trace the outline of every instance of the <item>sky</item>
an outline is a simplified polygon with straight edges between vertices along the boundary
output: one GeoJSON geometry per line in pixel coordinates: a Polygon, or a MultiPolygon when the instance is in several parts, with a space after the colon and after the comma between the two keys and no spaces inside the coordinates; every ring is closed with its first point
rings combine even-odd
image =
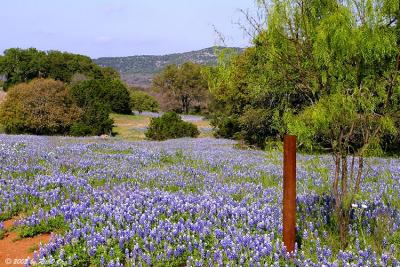
{"type": "Polygon", "coordinates": [[[160,55],[178,52],[185,52],[222,44],[214,28],[224,36],[226,45],[244,47],[249,45],[249,38],[236,23],[244,18],[238,10],[243,9],[255,10],[254,0],[88,0],[1,0],[0,19],[3,25],[0,36],[0,53],[11,47],[27,48],[32,47],[42,50],[58,50],[87,55],[93,58],[108,56],[152,55],[160,55]]]}

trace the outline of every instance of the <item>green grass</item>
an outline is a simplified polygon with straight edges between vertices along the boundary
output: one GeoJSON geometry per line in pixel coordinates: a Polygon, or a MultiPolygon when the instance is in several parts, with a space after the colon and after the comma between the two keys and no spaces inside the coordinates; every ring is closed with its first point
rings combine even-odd
{"type": "MultiPolygon", "coordinates": [[[[146,139],[145,134],[145,129],[150,124],[151,117],[139,114],[131,115],[115,114],[111,114],[111,117],[114,121],[114,125],[113,132],[117,133],[116,137],[122,139],[131,141],[144,140],[146,139]]],[[[213,137],[212,132],[208,132],[202,131],[203,128],[207,128],[211,127],[209,121],[205,120],[193,122],[198,128],[200,132],[200,137],[213,137]]]]}
{"type": "Polygon", "coordinates": [[[113,130],[117,135],[117,137],[122,139],[135,141],[138,140],[145,140],[144,129],[150,122],[150,117],[145,116],[141,115],[129,115],[115,114],[111,114],[111,117],[114,121],[114,126],[113,130]]]}
{"type": "Polygon", "coordinates": [[[4,238],[5,236],[6,231],[4,230],[0,230],[0,240],[4,238]]]}
{"type": "Polygon", "coordinates": [[[33,253],[31,252],[38,251],[39,251],[39,245],[37,244],[36,244],[32,245],[32,246],[28,248],[28,252],[33,253]]]}
{"type": "Polygon", "coordinates": [[[63,232],[66,230],[67,226],[64,221],[64,217],[63,217],[59,215],[58,216],[51,218],[49,218],[47,222],[41,220],[40,224],[39,224],[32,226],[23,226],[19,227],[17,231],[18,233],[18,237],[21,238],[31,237],[35,236],[39,234],[53,232],[51,231],[63,232]]]}

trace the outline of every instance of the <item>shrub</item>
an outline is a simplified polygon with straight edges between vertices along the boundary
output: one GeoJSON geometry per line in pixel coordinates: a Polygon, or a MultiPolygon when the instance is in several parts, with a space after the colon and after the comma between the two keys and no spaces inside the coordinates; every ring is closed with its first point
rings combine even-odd
{"type": "Polygon", "coordinates": [[[19,133],[46,134],[50,135],[55,134],[67,134],[72,124],[79,120],[83,110],[74,104],[69,94],[69,91],[63,82],[50,79],[37,79],[27,83],[22,83],[15,86],[11,87],[4,102],[1,104],[0,115],[0,122],[7,133],[19,133]]]}
{"type": "Polygon", "coordinates": [[[155,140],[159,140],[159,141],[168,139],[184,137],[198,137],[199,133],[197,126],[191,123],[183,121],[179,115],[174,112],[168,112],[158,118],[152,118],[150,124],[146,133],[145,132],[146,137],[155,140]]]}
{"type": "Polygon", "coordinates": [[[136,110],[140,113],[143,111],[145,111],[158,112],[159,108],[159,104],[155,98],[145,92],[141,91],[134,91],[130,93],[131,105],[131,109],[136,110]]]}
{"type": "Polygon", "coordinates": [[[240,124],[242,138],[249,144],[253,144],[261,148],[264,148],[267,135],[268,136],[273,136],[277,134],[277,133],[273,131],[271,126],[273,123],[273,112],[265,109],[259,108],[248,108],[238,120],[240,124]]]}
{"type": "Polygon", "coordinates": [[[106,133],[111,133],[113,126],[113,120],[109,117],[110,113],[109,107],[100,102],[92,102],[84,109],[84,113],[80,120],[72,125],[70,132],[70,134],[75,136],[96,135],[100,135],[106,133]]]}
{"type": "Polygon", "coordinates": [[[240,132],[240,124],[238,121],[237,117],[233,115],[231,116],[227,116],[223,114],[219,113],[215,113],[210,116],[211,122],[211,124],[214,128],[214,134],[216,137],[227,138],[233,138],[237,137],[240,132]]]}

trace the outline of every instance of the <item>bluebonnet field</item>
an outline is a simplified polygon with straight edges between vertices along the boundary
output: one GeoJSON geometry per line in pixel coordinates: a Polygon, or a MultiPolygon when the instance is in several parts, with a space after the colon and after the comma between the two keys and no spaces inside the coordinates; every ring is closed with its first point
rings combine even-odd
{"type": "Polygon", "coordinates": [[[333,230],[332,202],[329,196],[330,178],[333,167],[330,156],[298,156],[298,241],[295,256],[291,262],[281,242],[282,161],[280,153],[235,149],[233,141],[212,139],[182,139],[163,142],[127,142],[89,138],[18,136],[0,135],[0,222],[20,213],[25,218],[15,223],[21,237],[31,236],[44,232],[54,232],[49,244],[42,245],[31,261],[44,265],[63,266],[237,266],[387,266],[397,266],[400,253],[400,160],[369,158],[367,171],[361,193],[353,205],[348,247],[341,250],[333,230]]]}

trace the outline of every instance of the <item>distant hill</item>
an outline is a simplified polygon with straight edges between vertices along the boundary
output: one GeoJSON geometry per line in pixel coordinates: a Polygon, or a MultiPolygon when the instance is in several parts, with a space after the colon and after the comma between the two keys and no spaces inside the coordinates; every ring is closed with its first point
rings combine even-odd
{"type": "MultiPolygon", "coordinates": [[[[121,57],[102,57],[94,60],[94,62],[101,66],[106,66],[111,67],[117,70],[125,81],[130,84],[143,87],[147,87],[151,85],[152,78],[155,74],[160,72],[163,68],[170,64],[182,64],[185,62],[190,61],[206,65],[215,65],[217,61],[217,56],[214,52],[221,47],[211,47],[195,51],[181,53],[177,53],[165,55],[144,55],[121,57]]],[[[243,48],[232,48],[239,52],[243,51],[243,48]]]]}

